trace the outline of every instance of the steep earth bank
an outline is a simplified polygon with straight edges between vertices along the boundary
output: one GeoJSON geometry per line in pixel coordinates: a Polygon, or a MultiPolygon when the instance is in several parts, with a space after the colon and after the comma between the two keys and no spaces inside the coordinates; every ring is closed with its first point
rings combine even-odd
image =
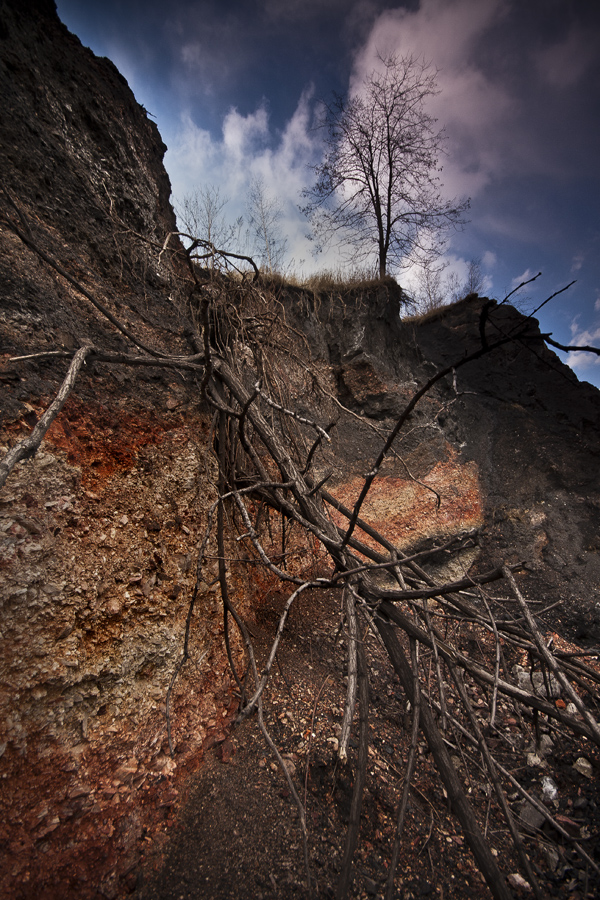
{"type": "MultiPolygon", "coordinates": [[[[14,471],[0,495],[0,546],[2,625],[0,652],[2,854],[0,894],[15,897],[116,897],[136,869],[141,851],[166,826],[177,798],[177,774],[200,763],[203,745],[213,740],[229,717],[230,687],[221,636],[221,617],[214,590],[204,585],[191,659],[205,653],[202,671],[183,672],[174,700],[176,764],[169,757],[165,721],[165,693],[182,650],[182,637],[195,571],[195,549],[209,497],[214,497],[214,467],[207,452],[209,421],[195,400],[194,379],[182,374],[99,365],[84,374],[37,456],[14,471]]],[[[189,353],[179,308],[170,297],[170,265],[160,266],[131,232],[162,242],[175,225],[160,136],[110,60],[96,58],[59,22],[53,2],[0,4],[0,146],[3,215],[145,343],[168,352],[189,353]]],[[[74,350],[85,339],[118,353],[136,349],[76,288],[37,255],[3,222],[0,232],[0,351],[3,363],[18,355],[74,350]]],[[[50,402],[68,367],[53,357],[2,366],[0,411],[2,452],[26,435],[50,402]]]]}
{"type": "MultiPolygon", "coordinates": [[[[169,755],[165,716],[165,695],[181,653],[199,542],[217,489],[210,416],[198,393],[199,378],[186,373],[96,364],[80,381],[35,458],[18,466],[0,494],[0,547],[2,622],[0,664],[1,892],[10,897],[120,897],[136,889],[144,852],[162,847],[191,773],[201,768],[204,754],[223,746],[235,705],[222,637],[222,617],[214,558],[200,592],[188,662],[176,683],[172,714],[175,757],[169,755]]],[[[1,446],[4,450],[29,433],[65,375],[67,359],[49,357],[13,362],[15,356],[74,349],[85,339],[114,352],[132,352],[133,344],[64,275],[71,276],[140,340],[156,350],[188,354],[186,298],[178,294],[176,262],[156,252],[174,226],[160,135],[113,65],[92,55],[62,26],[50,1],[25,4],[5,0],[0,7],[0,159],[4,173],[0,229],[1,446]],[[32,251],[31,243],[60,264],[63,275],[32,251]]],[[[599,394],[576,379],[540,342],[507,345],[449,377],[421,402],[374,485],[363,515],[406,550],[474,531],[478,542],[453,561],[458,573],[506,560],[526,562],[523,589],[534,599],[561,603],[554,623],[587,645],[599,641],[600,577],[599,394]]],[[[421,323],[401,319],[402,293],[391,282],[335,294],[282,289],[279,298],[287,320],[306,339],[296,347],[321,373],[321,387],[299,409],[324,422],[337,418],[332,445],[319,463],[333,494],[351,506],[390,426],[412,394],[437,368],[459,360],[478,343],[482,300],[473,297],[421,323]]],[[[230,567],[236,603],[257,630],[274,623],[272,583],[230,567]]],[[[514,308],[493,307],[486,328],[489,339],[526,323],[514,308]]],[[[331,696],[329,729],[338,715],[340,698],[331,696]]],[[[324,658],[331,667],[337,658],[333,645],[324,658]]],[[[382,697],[396,689],[382,679],[382,697]]],[[[307,751],[296,742],[289,753],[307,751]]]]}

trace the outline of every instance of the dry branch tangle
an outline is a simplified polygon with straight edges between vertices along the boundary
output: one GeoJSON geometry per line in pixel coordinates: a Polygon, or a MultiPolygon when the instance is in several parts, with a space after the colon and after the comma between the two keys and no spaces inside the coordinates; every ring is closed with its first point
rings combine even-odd
{"type": "MultiPolygon", "coordinates": [[[[75,354],[64,386],[23,451],[35,450],[49,417],[59,411],[86,358],[92,355],[108,364],[151,365],[196,371],[202,375],[200,388],[218,420],[219,499],[215,505],[220,585],[228,639],[228,616],[232,616],[242,634],[250,671],[239,675],[230,659],[241,694],[241,716],[257,708],[268,745],[274,748],[262,715],[262,694],[268,682],[288,610],[304,590],[346,586],[350,678],[345,723],[352,722],[355,698],[353,657],[357,647],[360,727],[359,760],[345,857],[337,894],[346,897],[351,885],[351,866],[359,835],[361,801],[366,777],[368,678],[366,653],[359,634],[376,627],[411,703],[419,680],[422,686],[419,721],[455,811],[491,892],[500,899],[510,896],[475,812],[470,804],[446,746],[445,726],[465,728],[476,745],[482,740],[473,724],[476,712],[465,691],[453,692],[446,683],[445,664],[449,673],[461,667],[478,688],[502,694],[535,715],[542,713],[574,733],[598,743],[598,728],[593,714],[578,699],[576,715],[552,704],[549,694],[529,692],[512,683],[508,671],[500,676],[501,653],[525,653],[540,666],[548,667],[574,699],[580,695],[570,684],[574,673],[596,703],[598,676],[592,668],[563,662],[545,646],[517,588],[516,595],[525,617],[494,617],[490,602],[476,599],[480,586],[506,575],[516,589],[509,569],[436,585],[424,569],[429,553],[405,560],[394,540],[368,526],[360,517],[369,493],[410,414],[445,376],[511,341],[505,335],[436,373],[408,402],[374,460],[352,509],[347,510],[324,490],[315,476],[325,430],[316,419],[294,411],[287,365],[289,341],[276,301],[256,289],[217,277],[206,286],[193,279],[192,291],[200,294],[199,316],[190,320],[195,354],[175,357],[153,351],[154,358],[111,354],[86,346],[75,354]],[[259,673],[251,638],[229,595],[224,510],[240,530],[237,541],[254,564],[258,560],[272,576],[295,585],[282,616],[269,659],[259,673]],[[276,548],[259,515],[264,503],[304,537],[295,539],[295,548],[304,541],[316,568],[309,577],[295,564],[289,547],[276,548]],[[489,667],[460,650],[462,628],[481,635],[494,635],[496,653],[489,667]],[[422,662],[417,670],[408,663],[399,638],[402,634],[433,653],[436,675],[432,683],[422,662]],[[448,720],[447,701],[451,695],[463,705],[463,725],[456,712],[448,720]],[[359,531],[369,534],[370,547],[360,542],[359,531]],[[240,334],[244,338],[246,351],[239,356],[240,334]],[[333,519],[329,511],[332,504],[342,517],[333,519]],[[249,674],[255,684],[247,697],[249,674]],[[322,551],[314,555],[315,541],[322,551]],[[442,714],[437,723],[438,704],[442,714]]],[[[168,692],[186,661],[196,593],[202,580],[213,521],[211,515],[197,562],[196,589],[189,608],[183,655],[168,692]]],[[[483,762],[506,815],[509,808],[497,773],[505,770],[488,747],[483,762]]],[[[303,833],[308,884],[311,880],[304,806],[279,755],[299,810],[303,833]]],[[[498,731],[496,701],[491,704],[489,727],[498,731]]],[[[12,452],[4,462],[7,476],[21,451],[12,452]]],[[[344,762],[348,732],[344,729],[339,751],[344,762]]],[[[513,828],[516,850],[522,855],[521,843],[513,828]]],[[[88,290],[80,293],[91,301],[88,290]]]]}
{"type": "MultiPolygon", "coordinates": [[[[515,626],[514,622],[495,621],[487,603],[485,615],[460,598],[452,604],[452,594],[476,586],[479,579],[464,579],[461,583],[406,591],[404,579],[397,575],[403,561],[396,555],[388,565],[391,577],[396,577],[401,587],[395,591],[383,591],[374,585],[368,571],[353,575],[352,595],[370,607],[396,670],[400,673],[407,696],[413,697],[415,672],[411,673],[390,624],[385,625],[381,615],[400,625],[405,632],[442,655],[450,665],[459,664],[482,684],[490,684],[525,706],[555,717],[578,733],[597,741],[595,720],[587,713],[582,722],[564,713],[542,698],[522,690],[499,678],[498,661],[494,672],[488,672],[443,640],[438,630],[431,629],[426,603],[419,608],[414,600],[450,595],[448,606],[456,619],[457,614],[494,632],[498,648],[499,632],[535,653],[536,636],[529,619],[525,628],[515,626]],[[415,624],[385,597],[412,604],[415,615],[425,620],[427,631],[415,624]]],[[[359,521],[359,514],[370,487],[405,420],[416,405],[452,367],[438,373],[414,396],[401,416],[366,478],[359,498],[350,514],[348,527],[332,529],[317,490],[311,489],[301,473],[308,468],[292,458],[276,433],[258,409],[258,395],[249,393],[227,364],[220,361],[212,364],[214,376],[221,378],[234,400],[228,401],[233,417],[241,418],[235,407],[239,407],[281,473],[285,489],[274,495],[271,489],[260,489],[264,471],[256,472],[255,492],[278,511],[300,524],[321,541],[332,558],[338,583],[343,580],[343,571],[353,569],[364,560],[352,553],[353,533],[359,521]]],[[[430,710],[426,705],[422,712],[422,726],[453,805],[482,872],[494,896],[507,899],[510,895],[468,801],[430,710]]],[[[350,883],[350,866],[357,840],[364,777],[366,729],[361,727],[359,762],[351,815],[346,852],[337,896],[346,896],[350,883]]],[[[238,494],[236,500],[248,530],[247,534],[263,562],[276,571],[255,530],[249,527],[249,515],[243,513],[243,502],[238,494]]],[[[497,778],[494,757],[488,750],[485,755],[490,777],[499,793],[504,813],[510,817],[509,808],[497,778]]],[[[505,343],[503,337],[493,345],[473,352],[460,366],[505,343]]],[[[355,698],[350,677],[346,719],[351,718],[355,698]]],[[[278,404],[269,404],[284,417],[299,419],[292,412],[278,404]]],[[[524,860],[521,842],[510,818],[516,848],[524,860]]],[[[408,578],[425,574],[414,565],[407,567],[408,578]]],[[[367,693],[362,693],[361,716],[366,715],[367,693]]],[[[351,648],[357,641],[353,625],[348,636],[351,648]]],[[[498,571],[480,581],[492,580],[504,574],[498,571]]],[[[340,743],[341,756],[345,754],[346,736],[340,743]]],[[[552,656],[552,667],[556,673],[561,667],[552,656]]],[[[386,550],[389,543],[383,536],[378,542],[386,550]]],[[[443,703],[442,679],[439,673],[438,683],[443,703]]],[[[352,622],[355,615],[348,609],[348,621],[352,622]]],[[[280,636],[284,621],[282,617],[278,631],[280,636]]],[[[532,880],[531,869],[526,866],[527,875],[532,880]]],[[[473,710],[468,705],[467,711],[473,718],[473,710]]],[[[549,661],[547,654],[542,653],[545,663],[549,661]]],[[[288,580],[290,575],[280,572],[288,580]]],[[[425,576],[421,583],[430,581],[425,576]]]]}

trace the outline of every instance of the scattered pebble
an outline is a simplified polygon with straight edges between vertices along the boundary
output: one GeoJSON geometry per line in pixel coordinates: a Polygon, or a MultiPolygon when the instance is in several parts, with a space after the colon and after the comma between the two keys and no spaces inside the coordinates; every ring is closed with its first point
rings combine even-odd
{"type": "Polygon", "coordinates": [[[531,752],[527,754],[527,766],[532,767],[540,767],[545,765],[543,759],[536,753],[531,752]]]}
{"type": "Polygon", "coordinates": [[[546,801],[554,801],[558,796],[558,788],[553,779],[548,776],[544,776],[542,780],[542,784],[543,798],[546,801]]]}
{"type": "Polygon", "coordinates": [[[513,873],[508,876],[508,881],[512,887],[528,892],[532,890],[530,885],[519,873],[513,873]]]}
{"type": "Polygon", "coordinates": [[[584,757],[579,757],[573,765],[573,768],[586,778],[593,778],[593,768],[590,762],[584,757]]]}

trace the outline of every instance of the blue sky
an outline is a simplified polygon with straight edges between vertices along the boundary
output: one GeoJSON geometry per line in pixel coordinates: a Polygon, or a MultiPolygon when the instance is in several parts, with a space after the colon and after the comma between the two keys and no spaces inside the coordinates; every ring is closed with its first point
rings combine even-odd
{"type": "MultiPolygon", "coordinates": [[[[319,100],[354,89],[377,64],[378,52],[422,55],[437,68],[439,93],[430,108],[447,134],[447,150],[442,177],[448,197],[471,197],[468,225],[450,238],[446,253],[449,269],[462,277],[469,259],[481,259],[489,295],[500,299],[529,274],[544,273],[519,302],[527,311],[576,277],[578,283],[542,310],[539,324],[562,343],[600,344],[600,5],[592,0],[355,0],[77,0],[57,0],[58,13],[67,27],[98,55],[110,57],[128,81],[137,98],[155,118],[168,149],[165,159],[176,201],[201,186],[218,186],[232,221],[244,212],[249,179],[258,175],[284,208],[282,227],[288,239],[293,269],[299,273],[337,265],[335,252],[314,261],[298,203],[320,153],[319,132],[313,128],[319,100]]],[[[579,377],[600,387],[600,359],[573,353],[569,359],[579,377]]],[[[410,272],[396,274],[401,284],[410,283],[410,272]]]]}

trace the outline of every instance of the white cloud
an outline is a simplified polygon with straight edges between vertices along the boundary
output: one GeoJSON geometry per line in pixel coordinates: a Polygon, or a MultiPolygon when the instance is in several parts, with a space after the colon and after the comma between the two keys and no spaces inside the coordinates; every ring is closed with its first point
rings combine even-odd
{"type": "Polygon", "coordinates": [[[585,257],[582,252],[578,252],[573,258],[571,268],[571,272],[574,273],[578,272],[582,267],[585,257]]]}
{"type": "MultiPolygon", "coordinates": [[[[571,323],[570,327],[571,333],[571,339],[570,344],[574,346],[587,346],[600,347],[600,325],[595,324],[588,328],[580,328],[578,316],[571,323]]],[[[581,377],[585,379],[587,374],[593,368],[600,366],[600,356],[593,353],[582,351],[570,352],[566,361],[569,366],[581,377]]]]}
{"type": "Polygon", "coordinates": [[[486,30],[490,28],[507,7],[505,0],[421,0],[420,6],[413,11],[402,8],[384,11],[378,18],[363,49],[357,56],[355,68],[355,79],[361,80],[376,64],[378,54],[398,53],[402,55],[410,53],[434,62],[443,72],[447,70],[453,75],[461,70],[467,71],[473,45],[486,30]]]}
{"type": "Polygon", "coordinates": [[[170,148],[165,157],[165,164],[171,179],[174,198],[176,202],[199,187],[211,185],[218,188],[221,197],[228,199],[226,212],[231,222],[247,213],[245,208],[248,189],[253,178],[262,177],[269,195],[277,200],[283,211],[281,230],[288,240],[289,257],[306,272],[339,265],[339,255],[333,251],[315,261],[312,257],[312,245],[307,238],[307,223],[299,209],[302,190],[307,187],[312,176],[308,165],[315,159],[316,139],[311,129],[311,90],[307,90],[301,97],[293,115],[282,132],[274,135],[264,105],[245,116],[232,108],[224,118],[221,135],[217,138],[195,124],[189,115],[183,116],[178,132],[168,141],[170,148]]]}
{"type": "Polygon", "coordinates": [[[493,286],[493,279],[488,275],[484,275],[481,289],[480,293],[483,295],[488,295],[491,293],[493,286]]]}
{"type": "MultiPolygon", "coordinates": [[[[439,95],[431,99],[431,111],[448,136],[448,154],[442,175],[446,197],[476,196],[501,190],[508,178],[573,170],[572,156],[561,162],[551,100],[559,92],[570,109],[570,97],[558,89],[582,78],[591,62],[589,47],[594,42],[576,27],[551,47],[545,30],[533,31],[526,16],[521,17],[519,0],[424,0],[378,13],[379,0],[353,0],[345,6],[342,0],[260,0],[258,6],[263,22],[306,21],[325,7],[327,14],[338,14],[347,29],[349,20],[362,21],[363,43],[356,52],[348,89],[356,91],[362,79],[378,65],[378,53],[412,54],[430,60],[438,70],[439,95]],[[566,66],[560,78],[554,67],[566,66]],[[537,131],[540,120],[548,127],[537,131]],[[516,26],[524,18],[525,30],[516,26]]],[[[267,100],[247,116],[232,108],[225,116],[220,134],[206,132],[189,117],[182,116],[177,134],[163,135],[170,149],[165,160],[177,198],[201,185],[214,184],[230,201],[228,208],[233,218],[243,213],[247,186],[252,176],[260,176],[284,206],[294,256],[309,260],[311,246],[305,239],[306,224],[297,211],[301,191],[312,179],[306,163],[316,161],[318,143],[311,129],[311,95],[306,91],[291,118],[277,134],[269,120],[267,100]]],[[[178,33],[182,38],[179,60],[184,64],[179,96],[190,99],[193,89],[208,95],[222,80],[233,83],[252,57],[254,46],[231,11],[219,16],[219,24],[233,40],[223,54],[223,40],[216,41],[217,17],[204,22],[201,31],[193,27],[187,35],[182,19],[178,33]]],[[[539,240],[544,221],[533,230],[530,215],[525,215],[519,198],[493,208],[482,203],[475,216],[480,233],[487,233],[487,242],[499,237],[533,245],[539,240]]],[[[496,265],[495,255],[487,250],[481,262],[486,274],[496,265]]],[[[583,259],[579,255],[572,258],[573,271],[580,270],[583,259]]],[[[514,286],[535,274],[528,270],[512,282],[514,286]]]]}
{"type": "Polygon", "coordinates": [[[502,19],[509,5],[503,0],[423,0],[415,12],[404,9],[388,10],[379,16],[364,46],[356,57],[351,87],[357,91],[362,79],[378,66],[378,56],[394,53],[400,56],[413,55],[429,61],[439,70],[437,80],[440,94],[430,100],[430,109],[447,132],[449,156],[444,165],[443,179],[449,195],[476,195],[502,167],[505,140],[501,136],[508,131],[507,124],[515,103],[505,87],[489,78],[474,59],[482,37],[502,19]]]}
{"type": "Polygon", "coordinates": [[[528,281],[534,277],[537,273],[528,268],[521,274],[512,279],[511,286],[512,290],[516,289],[519,285],[524,283],[528,281]]]}
{"type": "MultiPolygon", "coordinates": [[[[576,25],[560,41],[548,36],[549,29],[537,27],[521,7],[527,6],[518,0],[422,0],[416,5],[382,11],[357,55],[350,88],[357,91],[363,78],[378,67],[378,54],[414,55],[431,62],[438,70],[439,95],[430,100],[430,109],[446,132],[448,153],[442,176],[447,195],[475,197],[504,178],[537,175],[581,174],[582,161],[597,169],[593,142],[582,137],[592,133],[588,123],[594,121],[593,100],[597,96],[596,75],[592,68],[598,62],[598,26],[576,25]],[[572,145],[577,133],[577,147],[572,145]]],[[[559,14],[558,3],[553,5],[552,21],[564,23],[566,12],[559,14]]]]}
{"type": "Polygon", "coordinates": [[[229,111],[223,122],[223,149],[228,159],[228,164],[233,164],[239,167],[244,161],[255,153],[258,146],[263,145],[269,139],[268,116],[265,108],[262,106],[253,113],[243,116],[234,108],[229,111]]]}
{"type": "Polygon", "coordinates": [[[495,252],[487,250],[482,257],[482,266],[486,269],[491,269],[495,267],[497,263],[497,255],[495,252]]]}
{"type": "Polygon", "coordinates": [[[571,332],[571,344],[576,345],[597,346],[600,341],[600,325],[594,325],[590,328],[579,328],[579,317],[575,317],[570,326],[571,332]]]}
{"type": "Polygon", "coordinates": [[[266,109],[262,106],[244,117],[235,109],[231,109],[223,120],[221,135],[217,138],[194,123],[188,113],[182,117],[178,133],[172,137],[165,160],[171,179],[175,198],[188,193],[196,186],[208,183],[218,184],[229,194],[236,196],[250,181],[253,175],[260,174],[268,178],[269,186],[287,195],[298,182],[297,169],[303,168],[312,151],[312,141],[308,132],[307,99],[303,95],[294,115],[279,138],[272,134],[266,109]]]}

